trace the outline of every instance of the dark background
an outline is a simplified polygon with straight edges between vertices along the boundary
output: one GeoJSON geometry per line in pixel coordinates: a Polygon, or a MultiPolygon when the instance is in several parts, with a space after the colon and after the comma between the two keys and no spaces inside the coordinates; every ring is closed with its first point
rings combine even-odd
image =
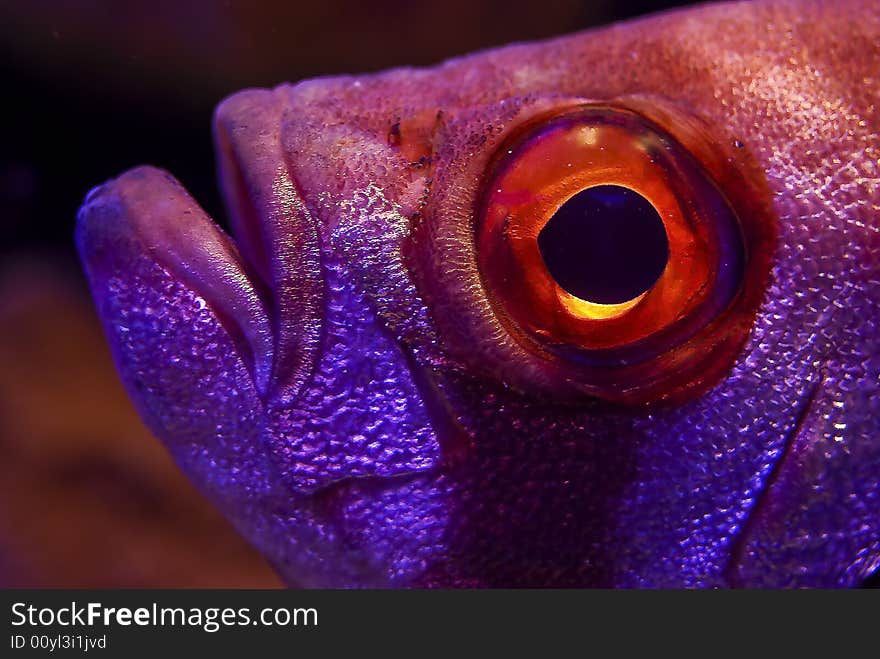
{"type": "Polygon", "coordinates": [[[145,161],[171,170],[214,217],[223,217],[214,178],[210,125],[211,112],[221,98],[239,89],[332,74],[369,72],[400,65],[430,65],[446,58],[515,41],[541,39],[685,3],[665,1],[562,0],[558,2],[502,0],[447,0],[443,2],[324,0],[318,2],[223,0],[152,1],[23,0],[0,3],[0,57],[4,97],[3,145],[0,149],[0,201],[4,217],[0,227],[0,246],[4,251],[53,246],[69,252],[75,210],[91,186],[145,161]]]}
{"type": "Polygon", "coordinates": [[[222,225],[222,210],[215,184],[210,128],[211,110],[222,97],[239,89],[332,74],[368,72],[399,65],[428,65],[446,58],[515,41],[541,39],[678,5],[687,2],[588,0],[575,1],[455,0],[426,3],[401,0],[223,1],[0,0],[0,75],[2,79],[0,163],[0,492],[0,586],[274,586],[278,581],[263,562],[192,489],[142,425],[117,380],[78,267],[71,239],[77,207],[90,188],[136,164],[149,163],[169,169],[222,225]]]}

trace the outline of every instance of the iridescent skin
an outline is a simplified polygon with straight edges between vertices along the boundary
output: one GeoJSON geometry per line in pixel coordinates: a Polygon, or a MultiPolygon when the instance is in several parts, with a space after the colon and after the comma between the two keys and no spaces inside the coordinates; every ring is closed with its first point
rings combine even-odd
{"type": "Polygon", "coordinates": [[[877,2],[840,1],[727,4],[690,9],[541,43],[493,50],[424,70],[400,69],[378,75],[324,79],[235,94],[216,110],[216,133],[235,242],[224,235],[170,176],[149,166],[133,170],[91,192],[79,215],[77,241],[121,375],[148,425],[167,445],[180,465],[291,584],[310,586],[852,586],[880,566],[880,143],[878,138],[880,19],[877,2]],[[767,291],[748,340],[720,383],[688,403],[632,407],[562,394],[554,373],[510,338],[495,315],[474,265],[473,210],[484,166],[504,135],[530,116],[571,98],[606,99],[631,94],[661,96],[707,121],[722,139],[739,140],[763,169],[779,229],[767,291]]]}

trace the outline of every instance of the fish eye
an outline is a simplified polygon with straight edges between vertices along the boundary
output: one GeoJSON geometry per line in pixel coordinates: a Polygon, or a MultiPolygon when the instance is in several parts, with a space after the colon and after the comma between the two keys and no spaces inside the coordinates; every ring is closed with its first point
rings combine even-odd
{"type": "Polygon", "coordinates": [[[475,234],[478,268],[496,315],[519,342],[535,354],[562,367],[569,379],[597,397],[627,402],[646,402],[693,393],[728,367],[748,334],[768,269],[767,240],[772,221],[754,198],[757,186],[696,122],[663,113],[666,125],[675,124],[677,136],[644,113],[623,105],[586,103],[535,118],[512,133],[491,160],[484,179],[475,234]]]}

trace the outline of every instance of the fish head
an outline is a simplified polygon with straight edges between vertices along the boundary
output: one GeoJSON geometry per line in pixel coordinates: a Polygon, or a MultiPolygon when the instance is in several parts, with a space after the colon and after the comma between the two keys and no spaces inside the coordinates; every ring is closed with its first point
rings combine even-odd
{"type": "MultiPolygon", "coordinates": [[[[880,16],[868,3],[771,2],[715,5],[684,10],[536,44],[516,45],[457,59],[433,68],[329,78],[236,93],[219,105],[213,126],[232,238],[216,226],[167,172],[140,167],[92,191],[79,214],[77,241],[121,376],[146,422],[188,474],[291,584],[310,586],[766,586],[858,584],[880,564],[880,348],[878,341],[880,164],[876,70],[880,16]],[[603,185],[637,192],[652,204],[664,228],[665,266],[631,301],[583,300],[558,284],[539,238],[571,199],[603,185]]],[[[626,245],[649,242],[633,233],[626,245]]]]}

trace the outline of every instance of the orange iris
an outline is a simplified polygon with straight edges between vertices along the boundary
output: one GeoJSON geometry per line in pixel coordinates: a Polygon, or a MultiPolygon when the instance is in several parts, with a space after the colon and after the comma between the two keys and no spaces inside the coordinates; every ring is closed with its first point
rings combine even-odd
{"type": "MultiPolygon", "coordinates": [[[[656,367],[693,368],[695,346],[704,351],[714,340],[729,344],[730,333],[712,322],[737,305],[750,267],[748,244],[751,234],[744,230],[733,207],[695,155],[656,123],[632,109],[604,104],[584,104],[529,121],[501,147],[490,166],[476,228],[477,253],[480,272],[497,312],[515,335],[538,352],[551,354],[570,362],[590,383],[605,382],[611,387],[629,388],[628,378],[621,376],[621,367],[640,373],[639,377],[659,379],[663,374],[638,369],[638,365],[659,361],[656,367]],[[555,280],[540,251],[538,236],[565,203],[584,189],[610,185],[632,190],[648,201],[662,221],[668,242],[668,261],[657,281],[646,290],[621,303],[605,304],[573,295],[555,280]]],[[[707,158],[714,165],[724,160],[714,156],[707,158]]],[[[720,179],[729,180],[728,172],[721,172],[720,179]]],[[[746,335],[739,331],[737,346],[746,335]]],[[[632,235],[633,242],[647,237],[632,235]]]]}

